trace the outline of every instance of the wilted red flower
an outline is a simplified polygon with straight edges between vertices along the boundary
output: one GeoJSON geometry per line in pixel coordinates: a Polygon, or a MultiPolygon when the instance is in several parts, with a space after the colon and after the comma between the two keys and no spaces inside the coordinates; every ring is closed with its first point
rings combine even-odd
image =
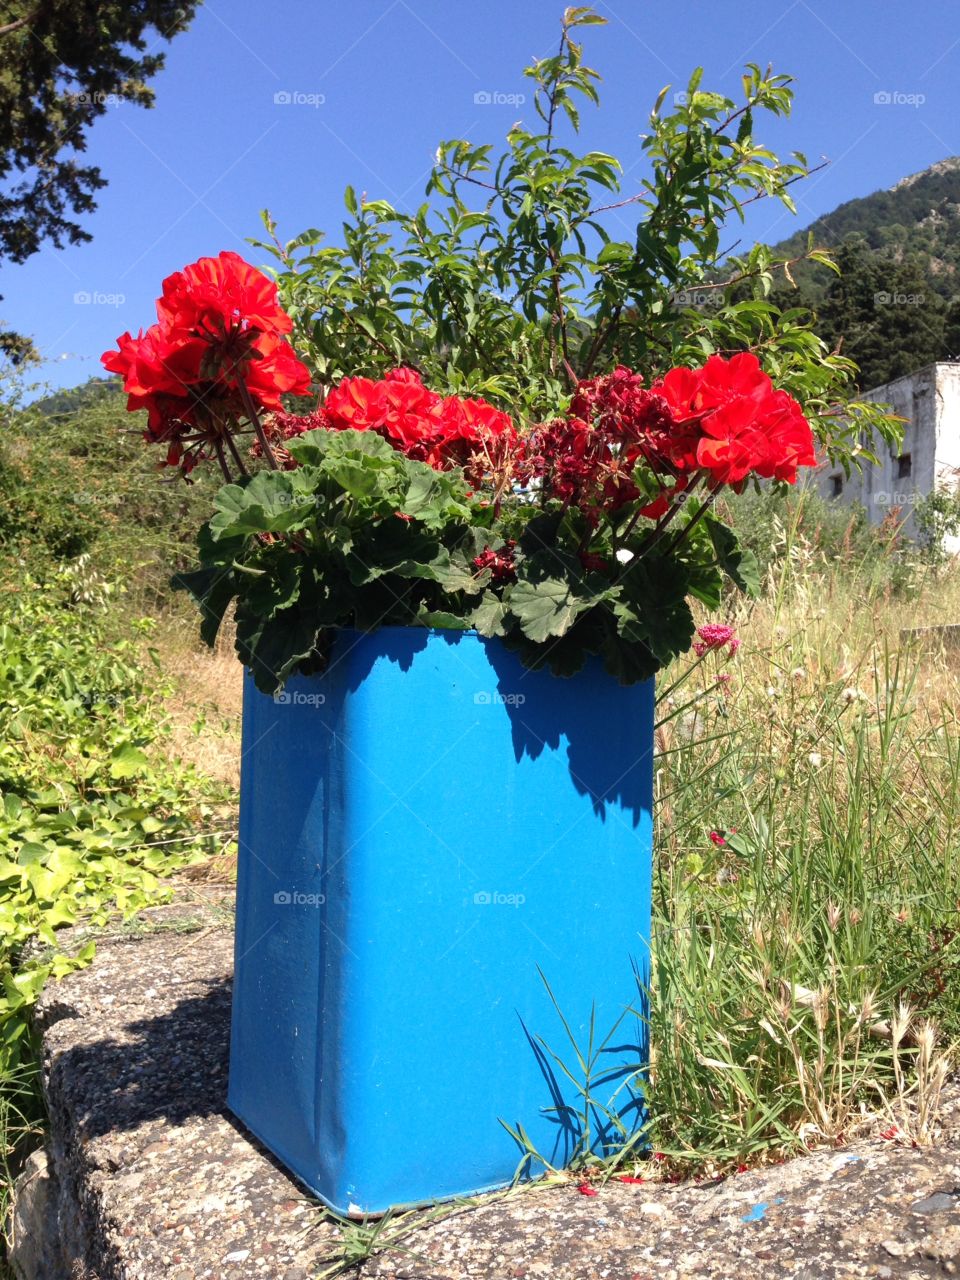
{"type": "Polygon", "coordinates": [[[598,554],[587,552],[580,552],[578,557],[584,570],[604,573],[609,572],[610,566],[609,562],[603,557],[598,554]]]}
{"type": "Polygon", "coordinates": [[[488,546],[484,548],[483,552],[473,559],[472,563],[475,569],[479,572],[490,570],[492,582],[511,582],[516,580],[516,569],[514,563],[514,550],[517,543],[513,540],[508,540],[500,551],[495,551],[488,546]]]}
{"type": "Polygon", "coordinates": [[[583,1182],[578,1184],[576,1189],[581,1195],[588,1196],[598,1196],[598,1190],[588,1182],[583,1182]]]}

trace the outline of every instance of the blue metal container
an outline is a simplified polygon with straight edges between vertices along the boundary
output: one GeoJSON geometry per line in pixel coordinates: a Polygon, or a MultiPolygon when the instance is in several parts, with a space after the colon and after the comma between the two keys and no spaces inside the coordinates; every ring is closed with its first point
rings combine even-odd
{"type": "Polygon", "coordinates": [[[468,634],[389,626],[374,633],[340,632],[326,673],[293,679],[273,699],[245,684],[236,951],[229,1100],[230,1109],[315,1194],[341,1214],[371,1213],[509,1184],[524,1153],[501,1122],[522,1130],[554,1166],[565,1164],[580,1142],[599,1150],[618,1139],[613,1115],[629,1130],[640,1124],[641,1104],[636,1074],[646,1051],[637,980],[646,981],[650,919],[653,682],[622,688],[595,663],[569,681],[527,669],[499,643],[468,634]],[[576,1056],[551,995],[583,1051],[593,1026],[598,1054],[588,1137],[584,1134],[583,1097],[549,1051],[582,1080],[576,1056]]]}

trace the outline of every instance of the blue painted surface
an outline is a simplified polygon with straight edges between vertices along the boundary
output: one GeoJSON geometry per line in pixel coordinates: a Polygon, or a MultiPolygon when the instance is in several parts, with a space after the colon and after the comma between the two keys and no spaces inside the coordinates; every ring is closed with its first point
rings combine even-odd
{"type": "MultiPolygon", "coordinates": [[[[229,1104],[234,1113],[318,1196],[340,1212],[375,1212],[509,1183],[522,1154],[499,1121],[522,1124],[540,1151],[561,1165],[579,1137],[576,1090],[538,1045],[539,1035],[576,1071],[573,1050],[537,971],[542,969],[575,1036],[585,1047],[593,1007],[598,1042],[617,1027],[603,1055],[605,1077],[595,1091],[633,1126],[639,1121],[639,1093],[623,1084],[646,1050],[640,1007],[636,975],[647,976],[650,916],[653,682],[622,689],[595,664],[570,681],[527,670],[496,641],[454,632],[387,627],[371,634],[341,632],[324,675],[293,678],[277,700],[245,687],[236,953],[229,1104]]],[[[604,1117],[592,1117],[598,1148],[604,1141],[604,1117]]]]}
{"type": "Polygon", "coordinates": [[[748,1213],[742,1216],[741,1221],[746,1222],[762,1221],[765,1216],[767,1210],[773,1205],[778,1205],[783,1203],[783,1197],[777,1197],[769,1202],[760,1202],[754,1205],[748,1213]]]}

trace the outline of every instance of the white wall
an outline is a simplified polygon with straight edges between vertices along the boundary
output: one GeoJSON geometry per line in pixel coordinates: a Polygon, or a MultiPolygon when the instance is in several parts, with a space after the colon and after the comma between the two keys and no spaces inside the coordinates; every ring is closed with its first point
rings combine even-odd
{"type": "Polygon", "coordinates": [[[913,531],[912,509],[918,498],[931,492],[936,484],[960,478],[960,364],[936,363],[867,392],[863,399],[890,405],[893,412],[905,420],[903,446],[891,449],[878,440],[872,445],[880,464],[865,464],[863,474],[843,478],[842,468],[822,464],[817,470],[814,483],[820,495],[829,500],[835,497],[835,476],[843,483],[839,501],[862,504],[872,525],[880,523],[893,512],[903,524],[908,537],[913,531]],[[900,475],[909,456],[909,475],[900,475]]]}

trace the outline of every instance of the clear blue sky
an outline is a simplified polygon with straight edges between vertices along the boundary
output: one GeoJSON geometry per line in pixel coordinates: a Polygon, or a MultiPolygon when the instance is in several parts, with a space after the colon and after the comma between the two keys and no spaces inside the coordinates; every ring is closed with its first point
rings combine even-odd
{"type": "MultiPolygon", "coordinates": [[[[562,4],[549,0],[478,0],[470,5],[441,0],[214,0],[203,5],[191,29],[167,46],[167,67],[155,82],[156,109],[114,106],[93,126],[87,154],[109,180],[96,212],[84,220],[93,242],[61,251],[46,247],[24,265],[0,272],[0,319],[34,337],[49,361],[41,375],[54,385],[73,385],[100,371],[98,356],[124,330],[149,325],[163,276],[200,256],[232,248],[258,260],[244,241],[260,232],[259,209],[270,207],[285,238],[316,225],[337,239],[345,184],[406,207],[419,203],[436,142],[454,136],[499,143],[515,118],[531,118],[530,101],[477,104],[476,93],[510,96],[529,92],[521,70],[534,57],[554,50],[562,4]]],[[[775,241],[850,198],[876,190],[949,155],[960,154],[960,25],[954,0],[729,0],[725,5],[698,0],[653,4],[618,0],[596,5],[610,25],[585,29],[586,61],[604,75],[601,109],[584,111],[584,140],[622,159],[629,193],[644,170],[639,138],[658,90],[667,82],[680,91],[695,65],[705,65],[704,86],[736,95],[743,62],[769,63],[797,77],[795,115],[785,122],[762,120],[759,133],[774,149],[830,157],[830,167],[794,188],[800,219],[763,202],[751,209],[743,239],[775,241]],[[900,95],[900,101],[876,102],[876,94],[900,95]]]]}

